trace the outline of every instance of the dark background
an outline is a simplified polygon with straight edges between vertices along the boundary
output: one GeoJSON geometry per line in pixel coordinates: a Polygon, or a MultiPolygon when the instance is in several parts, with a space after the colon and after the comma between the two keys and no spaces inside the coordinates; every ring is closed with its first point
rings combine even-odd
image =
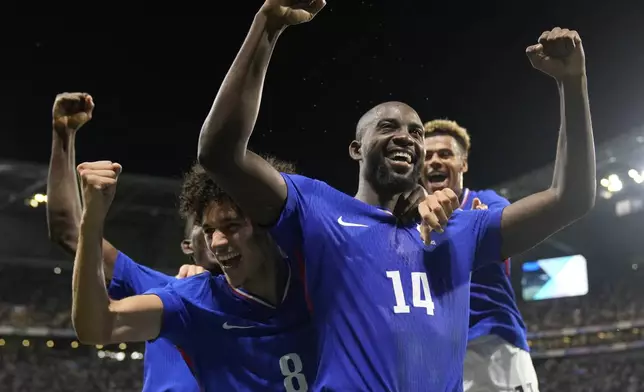
{"type": "MultiPolygon", "coordinates": [[[[296,161],[305,174],[324,180],[346,192],[356,191],[357,166],[348,159],[347,149],[358,117],[373,105],[388,100],[401,100],[415,107],[424,120],[445,116],[457,121],[470,130],[474,145],[466,184],[474,188],[495,185],[553,160],[558,128],[558,99],[554,81],[532,69],[524,53],[525,47],[534,43],[542,31],[557,26],[578,29],[585,47],[596,138],[601,142],[644,122],[644,6],[638,2],[451,2],[398,0],[377,2],[329,0],[327,7],[309,24],[289,28],[280,40],[270,68],[260,117],[252,143],[253,149],[296,161]]],[[[93,121],[81,131],[77,143],[79,160],[110,159],[122,163],[126,172],[178,177],[195,158],[198,133],[205,116],[261,2],[251,1],[213,1],[196,7],[185,4],[155,4],[153,9],[89,9],[93,4],[64,4],[70,9],[53,9],[62,16],[7,15],[2,32],[3,55],[0,158],[47,162],[50,150],[50,111],[56,92],[85,91],[92,94],[97,104],[93,121]]]]}

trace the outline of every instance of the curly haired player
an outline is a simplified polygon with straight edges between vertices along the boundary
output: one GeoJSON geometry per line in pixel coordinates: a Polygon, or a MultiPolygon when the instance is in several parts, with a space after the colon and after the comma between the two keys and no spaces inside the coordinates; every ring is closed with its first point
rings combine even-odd
{"type": "MultiPolygon", "coordinates": [[[[274,243],[267,230],[251,222],[222,190],[196,164],[187,174],[181,196],[181,210],[184,215],[193,215],[203,228],[208,246],[215,254],[224,275],[214,276],[207,272],[172,282],[163,288],[154,288],[142,294],[115,301],[108,297],[103,282],[103,271],[101,267],[101,239],[104,220],[113,199],[121,165],[107,161],[80,164],[78,169],[82,182],[85,202],[73,278],[73,322],[79,340],[93,344],[105,344],[117,341],[146,341],[163,337],[181,349],[192,365],[193,374],[204,391],[223,390],[307,391],[309,382],[313,382],[317,369],[316,341],[311,326],[305,291],[295,264],[286,259],[274,243]]],[[[282,170],[293,166],[281,165],[282,170]]]]}

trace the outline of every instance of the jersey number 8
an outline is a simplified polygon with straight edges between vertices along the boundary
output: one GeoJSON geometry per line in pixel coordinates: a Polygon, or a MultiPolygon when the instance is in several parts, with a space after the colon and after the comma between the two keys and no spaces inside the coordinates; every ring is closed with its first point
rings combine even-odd
{"type": "Polygon", "coordinates": [[[285,377],[284,382],[285,392],[304,392],[308,391],[308,385],[305,376],[302,372],[303,366],[300,356],[296,353],[290,353],[281,357],[279,361],[279,365],[281,373],[285,377]]]}
{"type": "MultiPolygon", "coordinates": [[[[418,308],[425,308],[428,315],[434,315],[434,304],[432,300],[427,274],[424,272],[411,272],[412,294],[412,306],[418,308]]],[[[393,308],[394,313],[410,313],[410,307],[406,301],[401,278],[400,271],[386,271],[386,275],[392,282],[396,304],[393,308]]]]}

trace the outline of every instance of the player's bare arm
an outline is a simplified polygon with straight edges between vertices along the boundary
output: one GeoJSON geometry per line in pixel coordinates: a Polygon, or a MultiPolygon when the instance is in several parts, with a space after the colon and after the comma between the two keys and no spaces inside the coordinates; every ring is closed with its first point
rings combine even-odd
{"type": "MultiPolygon", "coordinates": [[[[85,93],[62,93],[56,97],[52,111],[53,123],[52,149],[49,168],[47,187],[48,202],[47,207],[47,218],[49,235],[51,240],[63,248],[67,253],[74,255],[77,249],[79,226],[81,219],[81,202],[75,164],[75,139],[77,131],[92,118],[94,103],[92,97],[85,93]]],[[[110,280],[118,251],[108,242],[103,240],[103,257],[106,277],[110,280]]]]}
{"type": "Polygon", "coordinates": [[[256,15],[249,32],[240,50],[222,84],[209,114],[206,119],[199,138],[198,157],[200,163],[218,184],[229,193],[251,220],[259,224],[273,224],[279,216],[287,195],[287,188],[281,175],[260,157],[247,151],[247,146],[258,116],[264,82],[270,58],[277,40],[286,27],[310,21],[325,5],[325,0],[303,1],[281,0],[267,0],[256,15]]]}
{"type": "Polygon", "coordinates": [[[527,53],[533,67],[556,79],[559,90],[562,113],[556,165],[551,188],[527,197],[507,207],[502,215],[503,256],[508,257],[529,249],[556,232],[572,223],[590,211],[595,204],[596,182],[595,153],[586,79],[585,58],[581,40],[576,31],[557,28],[544,32],[539,39],[539,43],[528,48],[527,53]]]}
{"type": "Polygon", "coordinates": [[[82,190],[85,203],[83,207],[78,244],[73,272],[72,311],[72,319],[75,331],[81,342],[91,344],[105,344],[117,341],[143,341],[157,337],[160,330],[163,307],[160,299],[153,295],[143,295],[130,297],[120,301],[112,301],[108,296],[103,268],[103,231],[105,219],[115,193],[116,185],[121,169],[119,164],[108,161],[79,164],[78,169],[81,180],[82,190]]]}

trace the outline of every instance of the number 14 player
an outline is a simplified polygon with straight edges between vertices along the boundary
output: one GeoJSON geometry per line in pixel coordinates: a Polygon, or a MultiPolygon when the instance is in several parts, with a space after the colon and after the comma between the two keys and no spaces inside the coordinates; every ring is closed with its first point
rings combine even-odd
{"type": "Polygon", "coordinates": [[[300,176],[279,173],[259,157],[245,150],[258,115],[264,79],[273,48],[286,26],[309,21],[324,6],[324,1],[302,2],[268,0],[256,16],[245,41],[221,87],[201,132],[198,161],[254,222],[271,227],[274,239],[290,255],[301,256],[320,349],[318,374],[313,391],[462,391],[463,364],[467,341],[469,310],[469,283],[472,270],[526,250],[585,214],[594,205],[595,185],[594,150],[581,43],[575,32],[548,34],[542,43],[529,49],[535,67],[555,77],[562,75],[567,106],[565,163],[559,179],[549,188],[499,210],[456,211],[448,224],[440,207],[449,209],[451,200],[444,200],[444,194],[430,195],[419,207],[425,225],[443,224],[424,244],[419,235],[420,226],[403,223],[390,213],[401,195],[414,189],[419,182],[425,154],[423,125],[415,111],[404,103],[390,102],[376,106],[360,119],[349,153],[359,164],[359,190],[354,199],[322,182],[300,176]],[[564,55],[565,62],[554,57],[564,55]]]}

